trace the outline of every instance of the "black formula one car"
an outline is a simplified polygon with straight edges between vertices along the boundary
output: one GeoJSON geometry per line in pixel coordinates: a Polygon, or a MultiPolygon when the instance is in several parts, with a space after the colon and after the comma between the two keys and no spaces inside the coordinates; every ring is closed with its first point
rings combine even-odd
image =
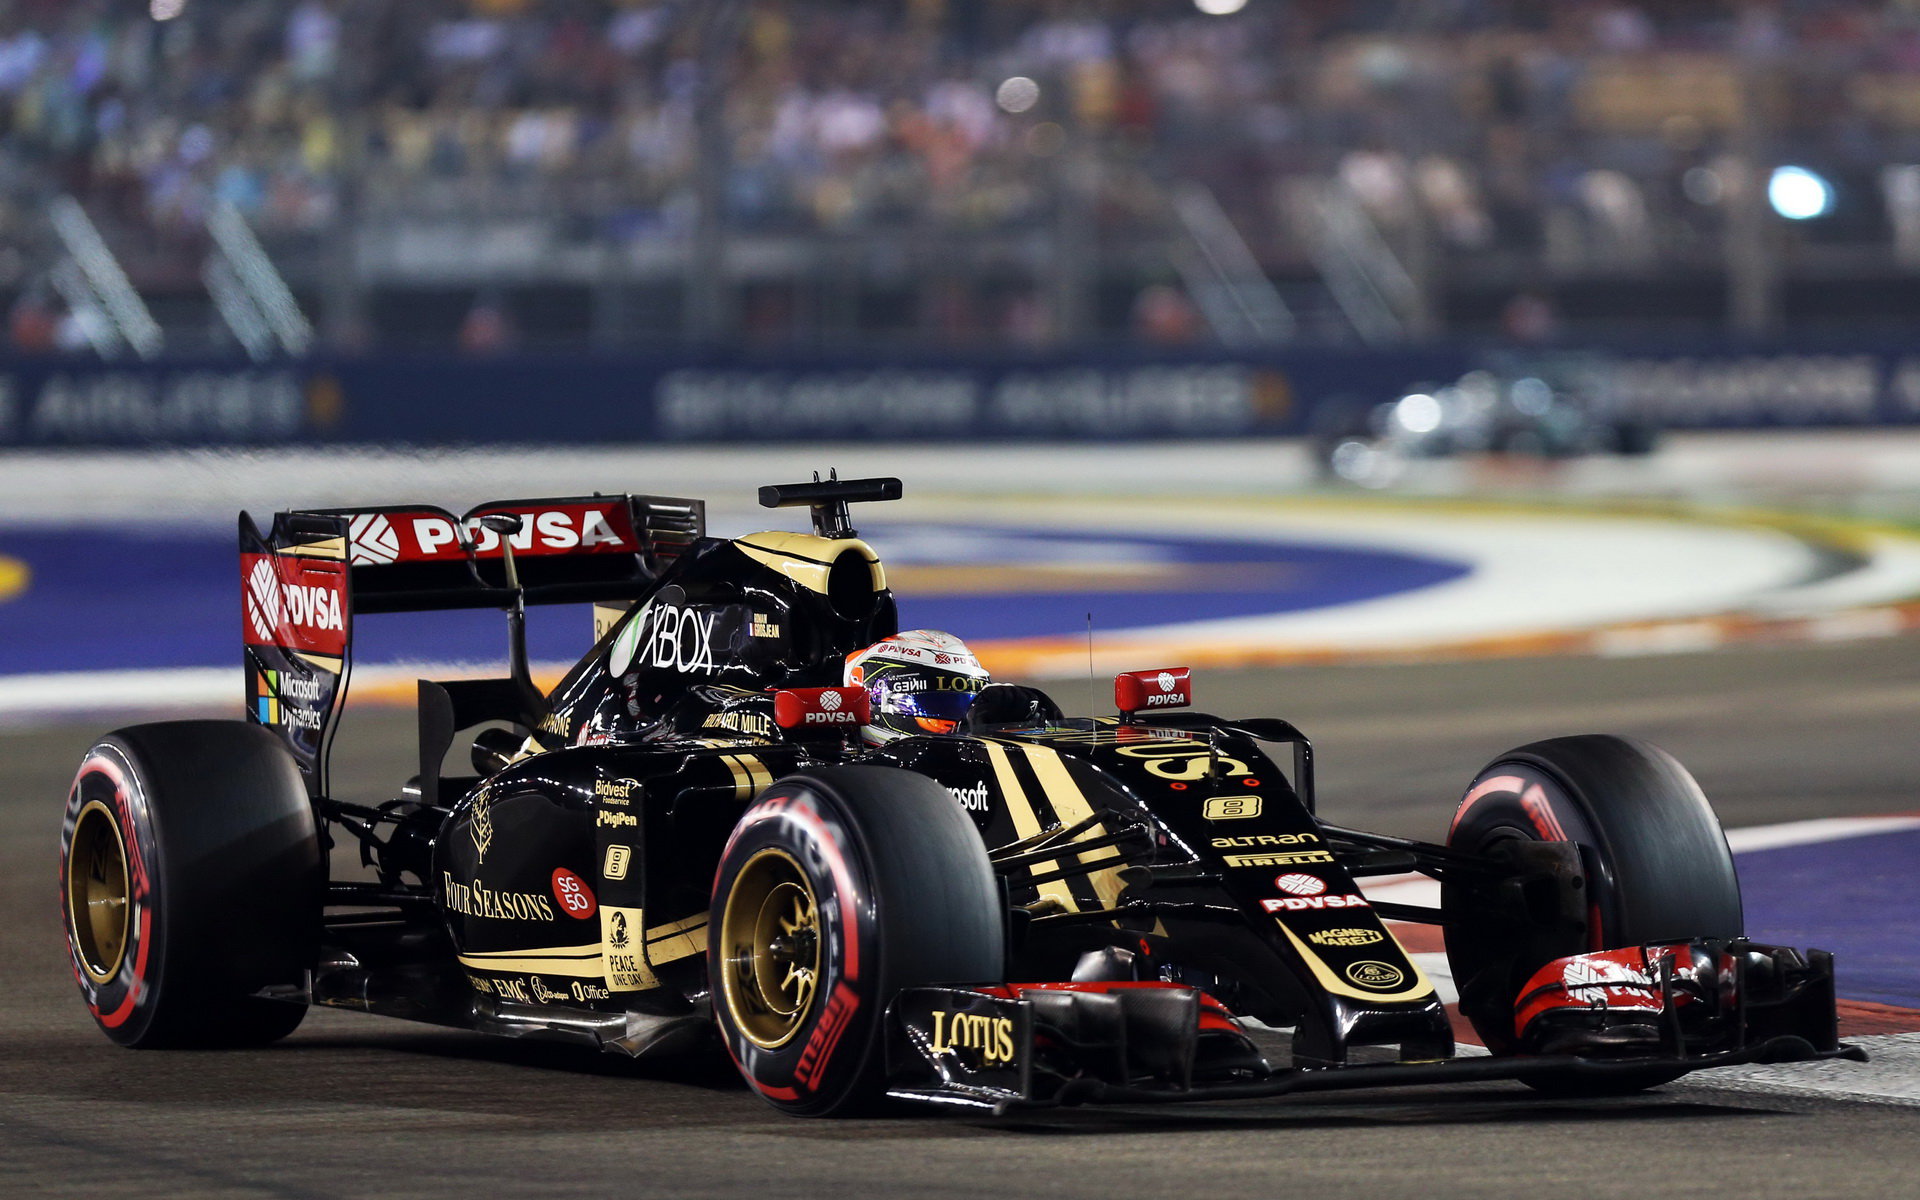
{"type": "Polygon", "coordinates": [[[1599,734],[1546,740],[1503,754],[1469,784],[1444,844],[1426,844],[1333,826],[1315,812],[1312,747],[1287,721],[1193,713],[1187,670],[1129,671],[1116,679],[1117,716],[1069,719],[1038,689],[988,683],[947,729],[865,745],[872,694],[843,684],[846,657],[897,631],[882,563],[849,524],[848,502],[898,498],[897,479],[767,486],[763,505],[811,507],[814,531],[708,538],[700,501],[606,495],[487,504],[461,517],[430,507],[280,513],[266,535],[240,518],[246,720],[148,723],[109,734],[86,754],[66,805],[60,874],[74,976],[106,1036],[127,1047],[255,1045],[287,1035],[315,1003],[518,1037],[565,1039],[631,1055],[721,1043],[755,1091],[782,1111],[817,1115],[865,1109],[888,1098],[1004,1110],[1086,1102],[1198,1100],[1356,1087],[1513,1078],[1552,1092],[1628,1092],[1713,1065],[1865,1056],[1837,1040],[1831,956],[1749,943],[1727,843],[1696,783],[1670,756],[1647,744],[1599,734]],[[418,683],[419,771],[389,803],[357,806],[330,795],[327,757],[347,683],[355,614],[491,606],[508,612],[511,670],[501,679],[418,683]],[[525,604],[594,602],[597,643],[549,695],[530,683],[524,647],[525,604]],[[1442,926],[1461,1013],[1491,1054],[1458,1055],[1448,1009],[1394,932],[1403,921],[1442,926]],[[1368,901],[1356,881],[1412,871],[1440,881],[1439,908],[1368,901]],[[357,844],[361,871],[330,871],[331,848],[357,844]],[[447,770],[458,738],[474,772],[447,770]]]}

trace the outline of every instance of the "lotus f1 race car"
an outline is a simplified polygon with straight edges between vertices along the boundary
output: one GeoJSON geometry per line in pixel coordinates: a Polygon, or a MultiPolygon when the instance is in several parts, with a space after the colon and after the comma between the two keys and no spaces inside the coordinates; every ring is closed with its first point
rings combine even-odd
{"type": "Polygon", "coordinates": [[[430,507],[281,512],[265,534],[240,517],[246,719],[142,724],[107,735],[85,755],[65,808],[60,875],[74,977],[100,1029],[128,1047],[259,1045],[289,1034],[312,1004],[354,1009],[510,1037],[563,1039],[633,1056],[721,1044],[754,1090],[778,1109],[810,1116],[865,1110],[890,1099],[1004,1111],[1089,1102],[1186,1101],[1361,1087],[1512,1078],[1554,1093],[1630,1092],[1716,1065],[1865,1056],[1837,1040],[1831,956],[1746,941],[1733,863],[1717,820],[1688,772],[1653,745],[1602,734],[1548,739],[1505,753],[1471,780],[1442,845],[1332,825],[1316,811],[1312,745],[1287,721],[1196,713],[1187,669],[1145,669],[1117,676],[1115,715],[1068,719],[1043,691],[982,680],[960,718],[869,745],[874,691],[847,684],[846,659],[898,631],[883,564],[850,524],[848,504],[898,498],[898,479],[766,486],[762,505],[811,509],[812,531],[708,538],[701,501],[621,495],[490,503],[461,516],[430,507]],[[502,678],[418,682],[418,771],[386,804],[352,804],[329,791],[329,759],[360,615],[480,607],[506,611],[510,664],[502,678]],[[594,604],[596,643],[550,694],[531,683],[525,651],[525,605],[594,604]],[[1450,1011],[1401,939],[1411,922],[1442,928],[1461,1017],[1491,1053],[1458,1054],[1450,1011]],[[1412,872],[1439,881],[1438,907],[1369,900],[1360,881],[1412,872]]]}

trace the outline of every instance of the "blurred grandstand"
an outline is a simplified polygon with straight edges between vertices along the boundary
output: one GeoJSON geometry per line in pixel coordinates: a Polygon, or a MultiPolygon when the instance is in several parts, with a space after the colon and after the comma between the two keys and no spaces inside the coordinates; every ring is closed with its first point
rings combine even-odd
{"type": "Polygon", "coordinates": [[[1658,0],[668,0],[4,0],[0,7],[0,283],[16,350],[425,349],[1064,345],[1128,339],[1163,344],[1391,343],[1434,335],[1498,333],[1522,341],[1673,329],[1761,334],[1913,320],[1920,301],[1920,2],[1658,0]]]}

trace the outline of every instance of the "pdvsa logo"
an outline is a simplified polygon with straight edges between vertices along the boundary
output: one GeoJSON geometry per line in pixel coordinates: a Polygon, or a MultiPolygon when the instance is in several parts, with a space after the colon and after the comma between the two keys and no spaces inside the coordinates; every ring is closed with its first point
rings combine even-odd
{"type": "MultiPolygon", "coordinates": [[[[588,508],[577,511],[557,510],[522,514],[523,528],[505,539],[515,549],[524,551],[590,549],[597,546],[622,547],[623,539],[598,509],[588,508]]],[[[464,553],[461,542],[469,540],[478,554],[498,550],[503,536],[479,524],[477,518],[460,525],[441,517],[417,517],[411,521],[411,532],[422,556],[432,557],[447,553],[464,553]]]]}
{"type": "Polygon", "coordinates": [[[1364,897],[1356,894],[1341,895],[1335,894],[1263,899],[1262,904],[1263,910],[1269,913],[1326,909],[1355,908],[1370,907],[1364,897]]]}
{"type": "Polygon", "coordinates": [[[247,612],[256,639],[271,642],[281,621],[282,611],[277,574],[271,560],[263,557],[252,567],[247,580],[247,612]]]}
{"type": "Polygon", "coordinates": [[[332,586],[283,582],[272,558],[262,556],[249,570],[246,583],[246,613],[253,633],[259,642],[274,643],[283,624],[311,632],[344,632],[344,617],[339,589],[332,586]]]}

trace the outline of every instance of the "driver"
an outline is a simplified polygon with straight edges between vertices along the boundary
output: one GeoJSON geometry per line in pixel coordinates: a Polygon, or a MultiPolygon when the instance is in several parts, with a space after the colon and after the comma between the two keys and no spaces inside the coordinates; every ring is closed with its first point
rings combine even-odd
{"type": "Polygon", "coordinates": [[[965,644],[951,634],[930,630],[910,630],[894,635],[847,656],[845,683],[866,688],[871,704],[871,723],[862,727],[862,738],[870,744],[878,744],[905,735],[955,732],[978,693],[991,683],[991,676],[965,644]]]}

